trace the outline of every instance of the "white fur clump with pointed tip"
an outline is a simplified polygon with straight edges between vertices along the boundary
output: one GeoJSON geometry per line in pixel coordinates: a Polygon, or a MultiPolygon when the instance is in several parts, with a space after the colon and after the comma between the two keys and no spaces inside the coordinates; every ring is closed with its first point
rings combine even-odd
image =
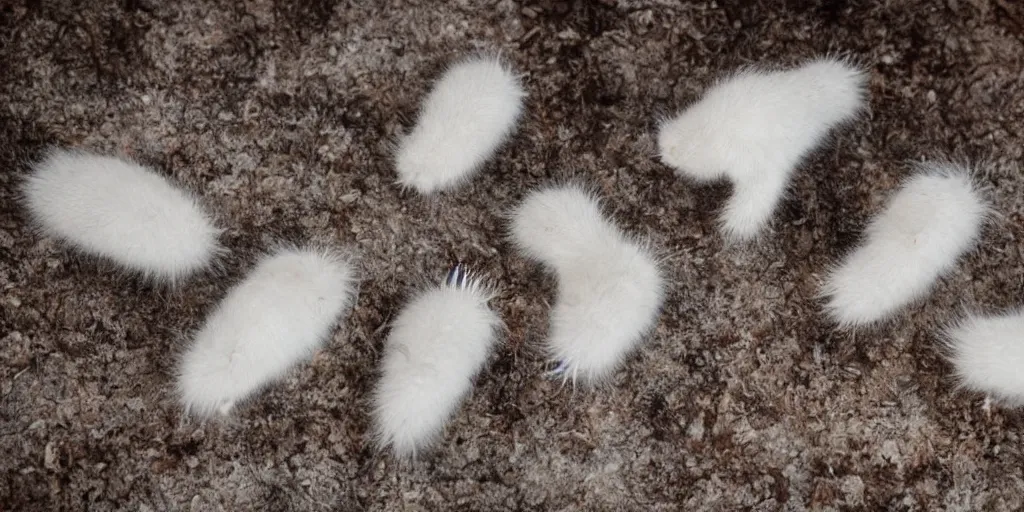
{"type": "Polygon", "coordinates": [[[663,298],[663,281],[656,262],[647,249],[628,237],[601,213],[597,199],[578,186],[566,186],[534,192],[512,213],[511,237],[522,252],[553,270],[558,280],[558,293],[551,317],[549,338],[547,344],[550,357],[558,363],[555,373],[569,380],[595,384],[609,377],[655,324],[663,298]]]}
{"type": "Polygon", "coordinates": [[[492,294],[462,266],[457,264],[449,273],[444,284],[427,290],[408,303],[398,315],[386,342],[380,380],[374,393],[375,440],[381,448],[390,446],[399,458],[412,458],[432,445],[440,437],[445,425],[472,388],[472,380],[485,363],[495,343],[500,320],[487,304],[492,294]]]}
{"type": "Polygon", "coordinates": [[[446,72],[426,99],[414,129],[400,141],[395,158],[400,183],[423,194],[453,188],[463,182],[486,162],[513,131],[523,109],[523,100],[526,95],[517,77],[497,59],[484,57],[467,60],[455,65],[446,72]]]}
{"type": "Polygon", "coordinates": [[[24,202],[32,218],[45,234],[64,241],[84,252],[112,261],[130,270],[155,279],[175,282],[209,265],[220,249],[217,240],[220,232],[192,196],[149,168],[115,157],[96,155],[80,151],[52,150],[33,169],[23,186],[24,202]]]}
{"type": "Polygon", "coordinates": [[[179,363],[177,389],[187,413],[205,416],[229,414],[235,405],[284,375],[292,366],[311,355],[323,342],[353,301],[356,279],[351,265],[330,251],[305,249],[283,249],[264,257],[243,281],[234,287],[208,319],[179,363]]]}
{"type": "Polygon", "coordinates": [[[955,374],[960,387],[992,396],[1012,407],[1024,405],[1024,309],[1002,315],[990,316],[971,315],[946,331],[945,336],[946,353],[955,369],[955,374]]]}
{"type": "Polygon", "coordinates": [[[866,230],[863,243],[845,258],[842,264],[830,272],[822,288],[822,295],[828,298],[825,310],[835,322],[844,327],[866,325],[889,317],[901,308],[925,296],[939,277],[952,269],[959,258],[974,246],[988,211],[986,203],[973,185],[968,170],[952,164],[924,163],[920,172],[909,180],[890,200],[885,209],[871,221],[866,230]]]}
{"type": "Polygon", "coordinates": [[[789,182],[795,168],[805,156],[821,143],[830,130],[839,124],[852,120],[865,105],[866,74],[843,60],[824,58],[787,71],[743,70],[709,89],[699,101],[660,126],[658,143],[661,160],[681,175],[699,181],[731,180],[734,190],[720,217],[721,230],[731,239],[752,239],[767,225],[789,182]]]}

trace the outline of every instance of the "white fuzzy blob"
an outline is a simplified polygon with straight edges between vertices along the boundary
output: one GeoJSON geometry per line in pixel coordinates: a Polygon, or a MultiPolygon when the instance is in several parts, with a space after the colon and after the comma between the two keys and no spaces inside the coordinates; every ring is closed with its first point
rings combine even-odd
{"type": "Polygon", "coordinates": [[[863,72],[840,60],[820,59],[788,71],[744,70],[709,89],[701,100],[661,125],[658,140],[660,156],[664,163],[674,168],[678,174],[700,181],[731,180],[736,190],[722,214],[721,227],[728,236],[738,239],[747,239],[756,235],[767,223],[784,193],[793,171],[802,159],[821,142],[834,126],[852,119],[864,106],[866,77],[863,72]]]}
{"type": "Polygon", "coordinates": [[[374,394],[376,439],[380,447],[391,446],[398,457],[414,457],[438,439],[445,425],[472,387],[472,380],[484,364],[495,342],[500,319],[488,306],[489,293],[457,266],[446,284],[432,288],[416,297],[404,307],[395,320],[385,346],[381,377],[374,394]]]}
{"type": "Polygon", "coordinates": [[[513,240],[526,255],[543,263],[555,272],[558,280],[558,295],[552,313],[548,349],[550,356],[559,363],[556,373],[575,382],[596,383],[611,375],[654,325],[663,299],[663,284],[659,269],[647,250],[626,236],[602,214],[595,198],[575,185],[533,192],[513,213],[511,231],[513,240]]]}
{"type": "Polygon", "coordinates": [[[174,281],[207,266],[220,249],[217,240],[220,232],[191,196],[151,169],[117,158],[76,151],[54,150],[34,167],[23,188],[26,205],[33,219],[47,235],[64,240],[85,252],[111,260],[129,269],[153,278],[174,281]]]}
{"type": "Polygon", "coordinates": [[[960,385],[965,388],[993,396],[1012,406],[1024,405],[1024,311],[1020,311],[998,316],[970,316],[946,332],[946,347],[960,385]]]}
{"type": "Polygon", "coordinates": [[[939,277],[953,268],[958,258],[974,246],[988,208],[973,186],[967,170],[950,164],[924,164],[921,172],[909,180],[890,200],[886,208],[869,223],[863,244],[847,256],[842,264],[831,272],[822,289],[822,295],[829,297],[826,310],[833,319],[843,327],[869,324],[888,317],[904,306],[925,296],[939,277]]]}
{"type": "Polygon", "coordinates": [[[608,243],[617,244],[623,239],[617,228],[605,219],[595,198],[577,185],[557,188],[549,188],[531,193],[512,213],[511,231],[512,239],[522,252],[532,259],[539,261],[557,271],[561,268],[576,265],[581,256],[596,246],[602,246],[608,243]]]}
{"type": "Polygon", "coordinates": [[[178,391],[187,411],[205,417],[215,413],[228,414],[234,405],[285,374],[294,364],[310,356],[329,334],[353,299],[355,284],[354,271],[348,263],[327,251],[286,249],[264,257],[245,279],[232,289],[202,327],[189,350],[183,355],[178,372],[178,391]]]}
{"type": "Polygon", "coordinates": [[[452,188],[465,180],[493,154],[513,130],[523,108],[523,99],[526,95],[517,78],[495,58],[479,58],[462,62],[449,69],[435,86],[425,101],[415,128],[401,140],[395,159],[400,183],[424,194],[452,188]]]}

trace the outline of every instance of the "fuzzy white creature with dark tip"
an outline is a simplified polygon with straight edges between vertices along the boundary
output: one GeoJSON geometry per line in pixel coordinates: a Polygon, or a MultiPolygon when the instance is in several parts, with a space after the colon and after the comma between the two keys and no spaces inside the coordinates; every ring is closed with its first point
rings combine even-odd
{"type": "Polygon", "coordinates": [[[724,234],[735,239],[748,239],[757,235],[767,223],[785,191],[795,168],[805,156],[818,146],[833,127],[853,119],[864,107],[866,78],[865,72],[843,61],[826,57],[788,71],[742,70],[706,91],[702,99],[659,127],[658,142],[661,160],[680,175],[699,181],[731,180],[735,189],[721,214],[720,223],[724,234]]]}
{"type": "Polygon", "coordinates": [[[400,183],[424,194],[452,188],[463,182],[486,162],[513,131],[523,109],[523,100],[526,95],[517,77],[496,58],[477,58],[464,61],[450,68],[435,86],[425,101],[414,129],[400,141],[395,160],[400,183]]]}
{"type": "Polygon", "coordinates": [[[629,238],[601,213],[597,200],[577,185],[532,192],[512,214],[511,236],[522,252],[553,270],[558,280],[558,294],[551,316],[548,350],[550,357],[559,363],[555,373],[573,381],[595,384],[610,376],[655,324],[663,298],[663,281],[656,262],[647,249],[629,238]]]}
{"type": "Polygon", "coordinates": [[[220,250],[217,240],[220,232],[192,196],[149,168],[121,159],[78,151],[52,150],[33,169],[23,186],[24,202],[34,221],[46,235],[65,241],[84,252],[110,260],[128,269],[152,278],[174,282],[208,266],[220,250]]]}
{"type": "Polygon", "coordinates": [[[984,393],[994,397],[1012,407],[1024,405],[1024,309],[1006,314],[994,316],[970,316],[945,332],[945,347],[948,356],[955,369],[958,384],[963,388],[984,393]]]}
{"type": "Polygon", "coordinates": [[[398,315],[386,342],[380,379],[373,396],[376,441],[381,448],[390,446],[399,458],[411,458],[429,447],[439,439],[446,424],[472,387],[472,380],[484,365],[495,343],[501,319],[487,306],[492,294],[478,279],[473,278],[467,268],[460,264],[451,269],[442,285],[428,289],[409,302],[398,315]]]}
{"type": "Polygon", "coordinates": [[[351,265],[334,253],[324,250],[283,249],[263,258],[243,281],[232,289],[202,327],[191,346],[182,356],[178,370],[178,392],[187,412],[201,416],[230,413],[235,405],[281,377],[295,364],[308,357],[320,346],[353,302],[356,278],[351,265]]]}
{"type": "Polygon", "coordinates": [[[845,258],[842,264],[830,272],[822,288],[822,295],[828,298],[826,311],[835,322],[844,327],[870,324],[891,316],[901,308],[925,296],[939,277],[952,269],[959,258],[975,245],[988,210],[987,204],[973,185],[967,169],[952,164],[930,163],[921,165],[921,171],[907,182],[890,200],[885,209],[870,222],[862,244],[845,258]]]}

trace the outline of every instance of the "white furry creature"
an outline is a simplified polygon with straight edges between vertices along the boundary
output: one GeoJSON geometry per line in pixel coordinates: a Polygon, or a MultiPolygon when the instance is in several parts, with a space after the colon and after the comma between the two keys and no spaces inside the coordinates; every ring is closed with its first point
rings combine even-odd
{"type": "Polygon", "coordinates": [[[748,239],[756,236],[767,223],[783,195],[795,168],[805,156],[818,146],[833,127],[853,119],[864,108],[866,74],[843,60],[824,58],[787,71],[743,70],[722,81],[707,91],[702,99],[660,126],[658,143],[661,160],[680,175],[699,181],[731,180],[735,190],[721,214],[720,225],[726,235],[735,239],[748,239]]]}
{"type": "Polygon", "coordinates": [[[201,416],[230,413],[235,405],[282,376],[295,364],[308,357],[321,345],[353,301],[356,280],[355,273],[350,264],[332,252],[324,250],[283,249],[264,257],[243,281],[232,289],[198,332],[191,347],[182,355],[178,370],[178,392],[187,412],[201,416]]]}
{"type": "Polygon", "coordinates": [[[902,307],[925,296],[939,277],[952,269],[959,258],[974,246],[988,211],[986,203],[974,187],[967,169],[951,164],[931,163],[922,165],[921,171],[913,177],[892,197],[884,210],[873,219],[867,227],[863,243],[845,258],[842,264],[829,273],[821,293],[829,299],[825,308],[833,320],[844,327],[869,324],[890,316],[902,307]]]}
{"type": "Polygon", "coordinates": [[[655,324],[663,298],[663,281],[656,262],[647,249],[628,237],[601,213],[597,200],[578,186],[566,186],[533,192],[512,214],[511,234],[516,245],[529,257],[541,262],[554,271],[558,281],[558,294],[551,316],[548,352],[558,365],[554,373],[572,381],[595,384],[609,377],[655,324]]]}
{"type": "Polygon", "coordinates": [[[457,265],[449,272],[445,284],[429,289],[409,302],[398,315],[386,342],[381,377],[373,396],[376,441],[380,447],[390,446],[398,457],[411,459],[437,441],[449,419],[472,388],[472,380],[485,363],[495,343],[500,319],[487,305],[492,293],[470,275],[465,267],[457,265]]]}
{"type": "Polygon", "coordinates": [[[78,151],[52,150],[33,169],[23,186],[24,201],[32,218],[45,234],[65,241],[87,253],[105,258],[149,277],[173,282],[209,265],[220,249],[217,239],[220,232],[192,196],[149,168],[117,158],[78,151]]]}
{"type": "Polygon", "coordinates": [[[456,64],[446,72],[426,99],[414,129],[400,141],[395,158],[400,183],[424,194],[455,187],[483,165],[513,131],[523,109],[523,100],[526,95],[517,77],[496,58],[475,58],[456,64]]]}
{"type": "Polygon", "coordinates": [[[1024,405],[1024,309],[1007,314],[994,316],[970,316],[946,332],[946,351],[955,369],[957,379],[961,387],[990,395],[1014,407],[1024,405]]]}

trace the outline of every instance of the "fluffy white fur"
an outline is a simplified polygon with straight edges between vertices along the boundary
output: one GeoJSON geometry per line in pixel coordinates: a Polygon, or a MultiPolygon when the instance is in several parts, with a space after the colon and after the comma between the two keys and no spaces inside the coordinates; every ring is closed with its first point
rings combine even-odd
{"type": "Polygon", "coordinates": [[[946,332],[946,340],[948,355],[954,367],[959,384],[964,388],[985,393],[1014,406],[1024,405],[1024,309],[1012,313],[996,316],[970,316],[946,332]]]}
{"type": "Polygon", "coordinates": [[[842,264],[831,272],[823,286],[822,293],[829,298],[825,309],[840,326],[854,326],[868,324],[888,317],[904,306],[926,295],[938,277],[952,269],[957,259],[974,245],[987,212],[985,201],[974,188],[967,170],[950,164],[924,164],[921,172],[912,178],[892,197],[884,210],[869,223],[863,244],[847,256],[842,264]]]}
{"type": "Polygon", "coordinates": [[[208,265],[219,250],[217,239],[220,232],[192,197],[155,172],[143,166],[113,157],[95,155],[79,151],[53,150],[35,166],[23,186],[25,203],[33,219],[47,235],[64,240],[84,251],[113,261],[127,268],[154,278],[174,281],[208,265]]]}
{"type": "Polygon", "coordinates": [[[264,257],[245,279],[233,288],[209,318],[181,359],[178,374],[178,392],[187,412],[202,416],[229,413],[235,405],[286,373],[293,365],[309,356],[324,340],[352,302],[355,285],[354,271],[348,263],[329,251],[286,249],[264,257]]]}
{"type": "Polygon", "coordinates": [[[517,78],[495,58],[480,58],[464,61],[449,69],[440,80],[426,99],[415,128],[401,140],[395,158],[400,183],[425,194],[454,187],[465,180],[489,158],[513,130],[523,108],[523,99],[526,95],[517,78]]]}
{"type": "Polygon", "coordinates": [[[772,213],[781,199],[794,169],[805,156],[819,144],[834,126],[853,119],[864,106],[866,77],[863,72],[843,61],[832,59],[819,59],[788,71],[743,70],[706,91],[702,99],[662,125],[658,137],[660,158],[679,174],[700,181],[730,180],[736,189],[721,214],[720,223],[725,234],[735,239],[747,239],[756,235],[769,221],[772,213]]]}
{"type": "Polygon", "coordinates": [[[610,221],[604,217],[595,198],[579,187],[567,186],[534,192],[513,212],[511,231],[514,242],[526,255],[543,263],[554,271],[558,280],[558,295],[552,313],[548,350],[552,359],[559,363],[555,373],[575,382],[596,383],[611,375],[654,325],[663,299],[663,281],[655,261],[645,248],[628,238],[610,221]]]}
{"type": "Polygon", "coordinates": [[[495,342],[500,320],[487,304],[491,294],[460,267],[455,267],[444,285],[430,289],[416,297],[404,307],[395,320],[386,343],[380,380],[374,394],[374,412],[376,437],[379,447],[391,446],[397,456],[404,458],[415,456],[439,438],[445,425],[472,387],[472,379],[484,364],[495,342]]]}

